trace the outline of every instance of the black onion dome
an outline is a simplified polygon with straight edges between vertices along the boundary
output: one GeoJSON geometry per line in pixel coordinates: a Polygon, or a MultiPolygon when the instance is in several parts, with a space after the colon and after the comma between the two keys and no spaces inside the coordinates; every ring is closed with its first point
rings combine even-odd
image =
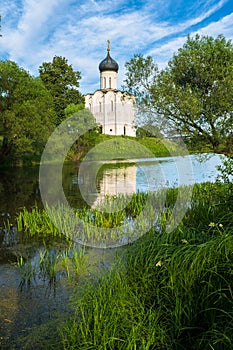
{"type": "Polygon", "coordinates": [[[106,57],[106,58],[100,62],[99,67],[100,72],[107,71],[113,71],[118,72],[119,67],[117,62],[113,59],[111,57],[109,53],[109,50],[106,57]]]}

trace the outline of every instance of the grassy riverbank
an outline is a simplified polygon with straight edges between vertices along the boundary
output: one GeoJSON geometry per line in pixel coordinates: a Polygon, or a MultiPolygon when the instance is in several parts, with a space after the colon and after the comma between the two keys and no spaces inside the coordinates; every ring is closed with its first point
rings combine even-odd
{"type": "Polygon", "coordinates": [[[117,263],[112,270],[95,285],[90,285],[81,299],[74,297],[74,316],[61,327],[63,349],[120,349],[124,350],[139,349],[162,349],[166,350],[183,349],[203,350],[212,349],[233,349],[232,337],[233,323],[233,281],[232,277],[233,265],[233,231],[232,226],[233,220],[231,187],[224,185],[205,184],[194,186],[192,206],[187,212],[181,224],[172,233],[160,232],[153,229],[145,236],[129,247],[122,261],[117,263]]]}
{"type": "Polygon", "coordinates": [[[112,136],[100,134],[95,141],[95,146],[92,145],[90,149],[85,150],[84,158],[87,153],[87,160],[101,160],[124,159],[148,158],[153,157],[162,157],[178,155],[185,154],[186,150],[176,143],[166,139],[161,139],[153,137],[140,137],[112,136]]]}
{"type": "MultiPolygon", "coordinates": [[[[177,189],[168,190],[166,196],[165,209],[160,218],[159,229],[155,227],[132,244],[120,250],[120,257],[104,276],[85,283],[79,291],[77,296],[74,292],[71,302],[72,316],[57,327],[56,345],[51,341],[46,348],[53,349],[120,349],[124,350],[139,349],[180,350],[184,349],[203,350],[212,350],[233,349],[232,333],[233,327],[233,281],[232,277],[233,265],[233,239],[232,186],[228,184],[209,183],[193,186],[192,202],[178,227],[169,234],[165,229],[177,197],[177,189]]],[[[52,225],[42,223],[38,210],[31,214],[25,212],[24,229],[30,231],[30,214],[34,221],[34,235],[39,231],[41,236],[58,235],[52,225]]],[[[122,213],[110,216],[108,222],[106,214],[99,216],[94,212],[81,219],[88,220],[96,216],[99,226],[111,225],[113,227],[122,221],[122,213]]],[[[139,215],[148,197],[139,194],[138,201],[135,195],[132,203],[127,205],[127,216],[131,210],[132,217],[139,215]]],[[[22,215],[19,219],[19,225],[22,225],[22,215]]]]}
{"type": "MultiPolygon", "coordinates": [[[[78,155],[77,149],[77,145],[73,145],[66,156],[66,160],[78,162],[82,160],[87,156],[87,160],[112,160],[133,159],[157,157],[162,157],[184,155],[188,153],[188,152],[193,153],[193,148],[197,152],[210,152],[210,149],[202,147],[198,149],[198,147],[195,148],[189,147],[189,149],[171,140],[153,137],[140,137],[118,136],[114,136],[99,134],[95,138],[88,140],[85,144],[80,147],[78,155]]],[[[41,160],[41,154],[31,155],[24,154],[20,159],[10,159],[2,164],[1,163],[0,168],[11,168],[12,166],[19,167],[39,165],[41,160]]],[[[53,159],[49,160],[50,163],[57,162],[55,153],[53,159]]],[[[0,144],[1,142],[1,135],[0,137],[0,144]]]]}

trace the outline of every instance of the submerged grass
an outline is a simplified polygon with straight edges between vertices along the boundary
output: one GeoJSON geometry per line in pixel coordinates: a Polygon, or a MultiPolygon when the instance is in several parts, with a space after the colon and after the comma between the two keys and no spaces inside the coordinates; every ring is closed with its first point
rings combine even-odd
{"type": "Polygon", "coordinates": [[[47,282],[51,285],[55,283],[61,276],[70,279],[78,276],[81,274],[83,274],[88,265],[87,257],[85,253],[85,248],[75,246],[71,246],[64,250],[58,250],[46,247],[44,249],[40,249],[38,258],[33,260],[29,259],[26,260],[21,257],[18,258],[17,266],[19,270],[21,280],[20,281],[20,286],[23,287],[23,286],[30,287],[33,283],[38,284],[40,280],[47,282]]]}
{"type": "MultiPolygon", "coordinates": [[[[73,209],[60,205],[52,207],[46,206],[45,210],[39,210],[36,206],[30,211],[25,208],[17,217],[17,225],[18,231],[23,233],[27,237],[42,239],[48,238],[63,238],[69,241],[73,240],[77,242],[93,246],[110,246],[116,242],[120,242],[123,238],[127,243],[138,231],[138,226],[133,227],[131,223],[133,219],[139,215],[143,210],[146,203],[150,203],[151,210],[150,217],[154,222],[155,212],[154,202],[157,204],[161,202],[160,198],[163,197],[162,192],[157,194],[137,193],[130,195],[122,195],[115,197],[108,196],[94,208],[78,209],[73,209]]],[[[147,227],[148,222],[142,222],[140,227],[144,226],[147,227]]],[[[161,207],[156,209],[162,210],[161,207]]]]}
{"type": "Polygon", "coordinates": [[[47,210],[41,210],[35,205],[30,211],[25,208],[19,213],[16,219],[17,223],[17,228],[19,232],[24,232],[24,234],[30,237],[34,237],[45,238],[46,236],[55,237],[63,237],[63,235],[59,229],[54,225],[49,216],[47,210]]]}
{"type": "MultiPolygon", "coordinates": [[[[57,237],[66,239],[68,241],[73,241],[87,245],[105,248],[130,243],[139,238],[153,226],[159,226],[166,225],[171,216],[172,209],[176,200],[177,190],[175,189],[171,192],[164,188],[154,193],[150,192],[146,193],[138,192],[131,195],[107,196],[100,202],[96,204],[94,208],[74,209],[62,205],[58,205],[53,207],[46,206],[46,210],[39,210],[36,206],[29,212],[26,208],[18,215],[17,220],[18,231],[24,233],[26,237],[36,237],[39,239],[52,238],[57,237]]],[[[181,211],[190,190],[189,186],[184,186],[180,192],[181,211]]]]}

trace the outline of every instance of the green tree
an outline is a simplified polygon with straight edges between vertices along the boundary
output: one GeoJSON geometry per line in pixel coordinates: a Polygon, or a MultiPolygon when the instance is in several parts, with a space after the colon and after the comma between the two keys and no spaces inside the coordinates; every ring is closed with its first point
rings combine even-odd
{"type": "Polygon", "coordinates": [[[69,65],[67,59],[63,57],[59,56],[55,56],[51,62],[45,62],[39,67],[39,71],[40,77],[44,84],[51,94],[54,100],[55,108],[57,115],[57,125],[63,121],[65,117],[64,111],[67,106],[72,103],[75,104],[83,103],[84,99],[78,89],[79,87],[79,80],[81,79],[81,75],[79,71],[74,71],[72,65],[69,65]]]}
{"type": "Polygon", "coordinates": [[[202,36],[196,35],[194,38],[188,37],[184,45],[178,51],[168,63],[167,67],[159,72],[154,69],[155,65],[151,57],[143,60],[136,56],[132,61],[125,65],[128,70],[125,81],[129,90],[138,92],[139,102],[142,106],[147,107],[154,112],[157,119],[165,120],[183,135],[206,141],[215,152],[222,152],[226,154],[232,154],[233,96],[233,47],[231,41],[227,41],[223,36],[219,36],[215,39],[208,36],[202,36]],[[145,66],[149,60],[150,66],[145,66]]]}
{"type": "Polygon", "coordinates": [[[0,133],[1,137],[0,150],[0,159],[1,163],[25,159],[28,157],[38,157],[41,153],[45,143],[50,134],[54,130],[56,117],[52,98],[40,79],[32,77],[23,69],[18,67],[17,64],[11,61],[0,61],[0,133]]]}
{"type": "Polygon", "coordinates": [[[70,153],[74,161],[78,161],[92,148],[95,146],[97,137],[99,133],[98,126],[93,115],[89,109],[84,108],[84,104],[69,104],[65,110],[65,115],[67,119],[68,126],[69,132],[73,132],[77,131],[79,135],[81,134],[76,141],[72,148],[70,153]],[[74,120],[71,118],[73,115],[74,120]],[[87,130],[88,127],[88,132],[87,130]]]}
{"type": "Polygon", "coordinates": [[[127,90],[132,94],[138,96],[138,101],[140,105],[147,105],[151,100],[151,87],[155,84],[158,73],[158,67],[151,56],[144,57],[140,54],[135,54],[133,58],[128,62],[127,61],[125,65],[126,71],[126,77],[125,81],[127,90]]]}

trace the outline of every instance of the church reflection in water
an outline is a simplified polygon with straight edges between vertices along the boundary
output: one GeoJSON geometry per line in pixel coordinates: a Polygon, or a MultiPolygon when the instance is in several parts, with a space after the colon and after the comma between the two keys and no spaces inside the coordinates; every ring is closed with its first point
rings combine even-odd
{"type": "MultiPolygon", "coordinates": [[[[171,187],[178,187],[184,185],[192,185],[195,183],[200,183],[209,181],[213,182],[216,181],[217,173],[216,166],[221,164],[222,161],[219,155],[208,155],[208,158],[203,160],[199,155],[186,155],[188,156],[169,157],[157,159],[145,159],[132,161],[106,162],[83,161],[78,170],[78,175],[71,171],[66,171],[65,177],[68,181],[73,183],[69,191],[69,200],[74,194],[74,187],[78,188],[85,203],[92,207],[101,202],[105,195],[113,196],[124,195],[129,195],[135,192],[155,192],[161,189],[171,187]],[[70,175],[73,176],[71,181],[70,175]]],[[[77,199],[76,204],[80,203],[80,194],[77,199]]]]}
{"type": "Polygon", "coordinates": [[[136,165],[131,166],[119,168],[115,168],[109,169],[103,173],[104,176],[99,180],[99,194],[100,196],[111,195],[116,196],[119,194],[131,194],[136,191],[136,174],[137,170],[136,165]]]}
{"type": "Polygon", "coordinates": [[[135,193],[137,190],[137,167],[135,163],[129,164],[107,164],[91,162],[83,162],[79,170],[78,177],[78,183],[80,191],[83,197],[90,206],[93,207],[98,203],[102,201],[106,195],[110,196],[127,195],[135,193]]]}

